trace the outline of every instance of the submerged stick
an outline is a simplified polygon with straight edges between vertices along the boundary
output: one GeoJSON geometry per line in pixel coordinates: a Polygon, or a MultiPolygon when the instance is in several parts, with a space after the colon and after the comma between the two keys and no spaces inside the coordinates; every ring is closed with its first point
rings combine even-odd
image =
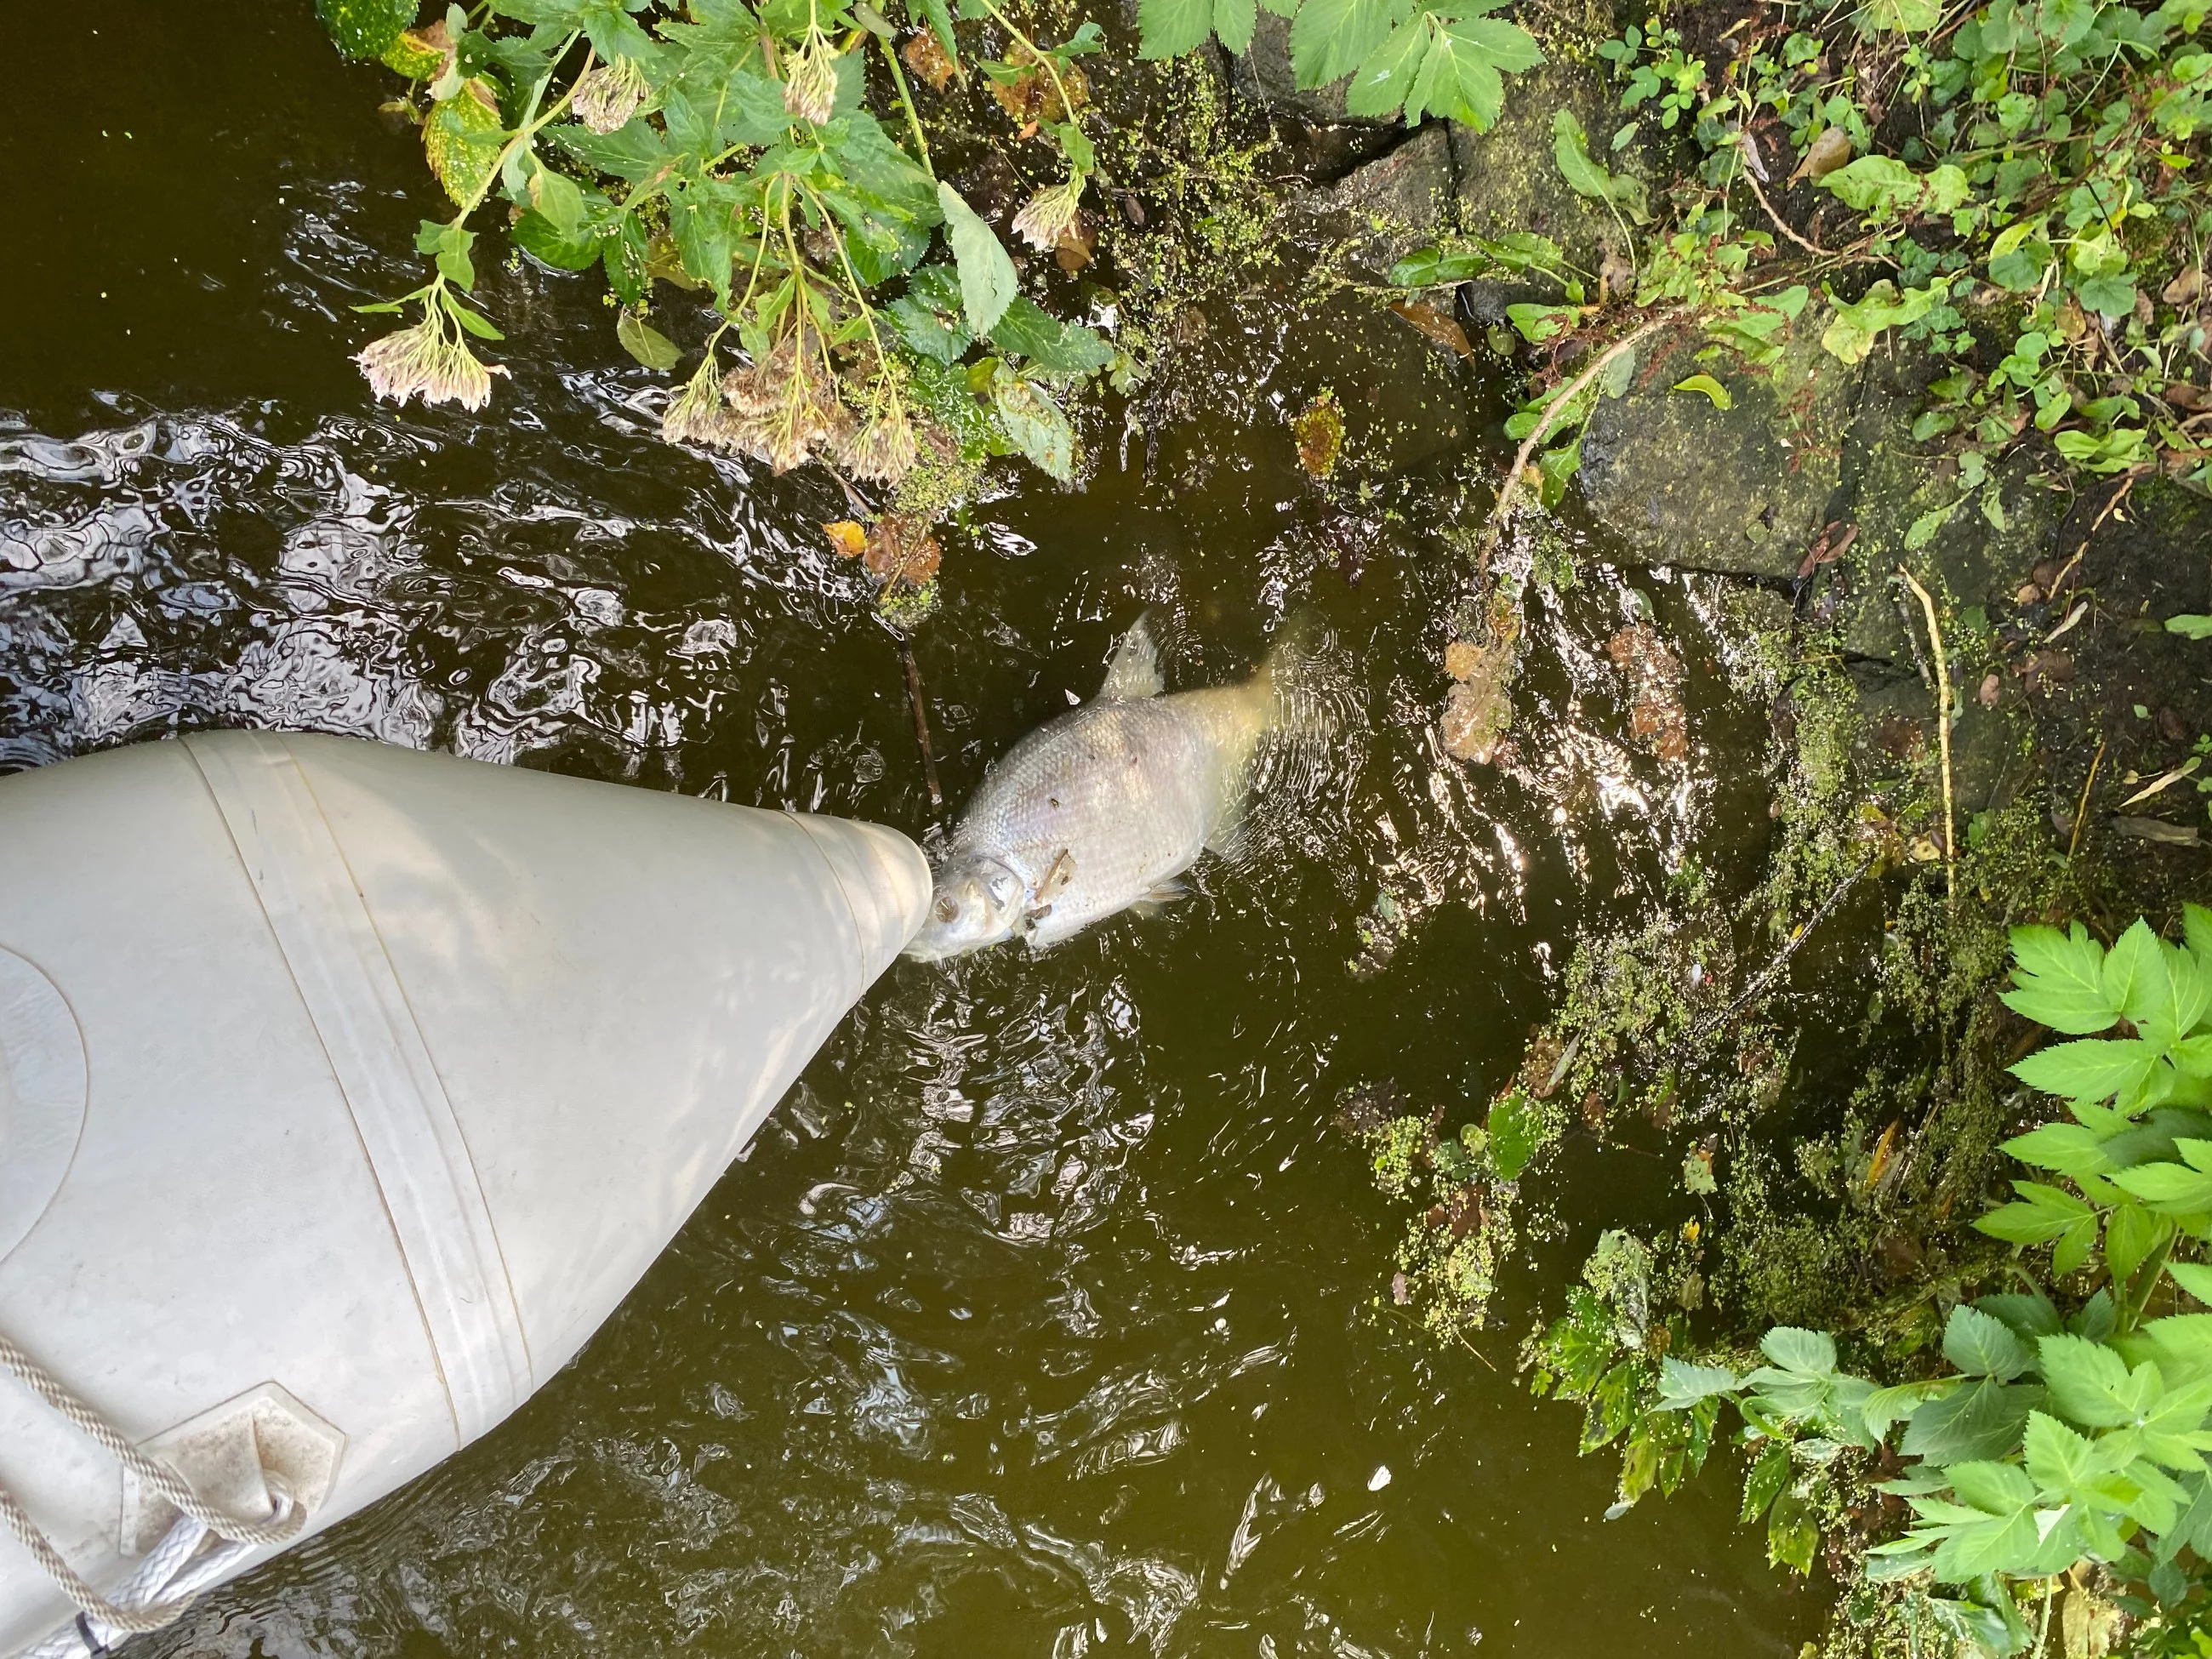
{"type": "Polygon", "coordinates": [[[2092,788],[2109,739],[2109,733],[2102,734],[2092,762],[2077,807],[2067,854],[2069,864],[2078,850],[2092,788]]]}
{"type": "Polygon", "coordinates": [[[1482,532],[1481,568],[1486,571],[1488,559],[1515,507],[1522,478],[1534,453],[1549,434],[1562,412],[1611,363],[1646,336],[1689,314],[1689,307],[1677,307],[1647,320],[1600,354],[1551,400],[1534,428],[1520,446],[1482,532]]]}
{"type": "Polygon", "coordinates": [[[942,807],[944,799],[928,728],[923,691],[918,665],[909,641],[902,634],[897,638],[916,737],[923,762],[925,776],[933,807],[942,807]]]}
{"type": "Polygon", "coordinates": [[[1943,848],[1946,864],[1947,903],[1955,904],[1955,859],[1954,796],[1951,739],[1952,692],[1946,654],[1936,611],[1931,595],[1902,564],[1898,571],[1921,604],[1931,640],[1939,696],[1939,740],[1944,815],[1943,848]]]}
{"type": "Polygon", "coordinates": [[[1707,1025],[1692,1028],[1690,1040],[1701,1040],[1726,1028],[1762,994],[1814,931],[1875,865],[1878,854],[1871,854],[1829,894],[1818,908],[1798,927],[1780,952],[1731,1005],[1707,1025]]]}

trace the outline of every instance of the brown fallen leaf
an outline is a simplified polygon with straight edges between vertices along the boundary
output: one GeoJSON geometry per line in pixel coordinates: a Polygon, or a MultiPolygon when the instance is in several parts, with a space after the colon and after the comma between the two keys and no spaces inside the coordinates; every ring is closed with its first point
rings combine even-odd
{"type": "Polygon", "coordinates": [[[1060,238],[1054,249],[1055,263],[1065,274],[1075,275],[1092,262],[1099,225],[1094,216],[1085,210],[1079,210],[1075,219],[1060,238]]]}
{"type": "Polygon", "coordinates": [[[991,81],[988,88],[993,98],[1024,131],[1024,137],[1031,136],[1037,127],[1061,123],[1069,118],[1060,93],[1064,86],[1067,102],[1079,111],[1089,104],[1087,80],[1081,70],[1070,65],[1061,70],[1058,82],[1042,70],[1042,61],[1018,43],[1006,60],[1022,71],[1011,82],[991,81]]]}
{"type": "Polygon", "coordinates": [[[2195,847],[2201,844],[2199,831],[2195,826],[2177,825],[2152,818],[2117,815],[2111,821],[2112,828],[2120,834],[2159,844],[2179,847],[2195,847]]]}
{"type": "Polygon", "coordinates": [[[2195,301],[2203,289],[2203,272],[2201,267],[2191,265],[2180,271],[2162,290],[2161,297],[2166,304],[2177,307],[2186,306],[2195,301]]]}
{"type": "Polygon", "coordinates": [[[1795,185],[1801,178],[1809,178],[1816,181],[1845,165],[1853,156],[1853,145],[1847,133],[1841,127],[1831,126],[1823,131],[1814,140],[1788,182],[1795,185]]]}
{"type": "Polygon", "coordinates": [[[1435,307],[1415,300],[1391,304],[1390,310],[1407,321],[1428,339],[1448,349],[1462,358],[1472,358],[1473,348],[1460,324],[1454,318],[1435,307]]]}
{"type": "Polygon", "coordinates": [[[1683,665],[1649,623],[1635,623],[1620,629],[1607,641],[1607,654],[1629,679],[1632,696],[1631,724],[1632,735],[1649,743],[1658,759],[1672,764],[1687,758],[1686,719],[1680,693],[1684,677],[1683,665]]]}
{"type": "Polygon", "coordinates": [[[889,586],[902,583],[918,587],[936,575],[941,562],[941,546],[928,532],[931,525],[923,519],[888,512],[880,517],[866,541],[863,559],[869,571],[889,586]]]}
{"type": "Polygon", "coordinates": [[[1797,572],[1797,580],[1802,581],[1810,576],[1816,568],[1841,556],[1853,544],[1858,532],[1856,525],[1843,526],[1838,521],[1831,521],[1822,531],[1805,556],[1797,572]]]}
{"type": "Polygon", "coordinates": [[[910,37],[902,49],[901,55],[908,68],[936,90],[942,91],[951,80],[963,72],[960,67],[932,29],[924,28],[910,37]]]}
{"type": "Polygon", "coordinates": [[[1512,714],[1510,693],[1514,654],[1509,644],[1484,647],[1463,641],[1478,657],[1471,666],[1462,656],[1461,663],[1473,670],[1451,685],[1439,723],[1439,737],[1447,752],[1460,759],[1480,764],[1492,761],[1510,725],[1512,714]]]}
{"type": "Polygon", "coordinates": [[[868,546],[869,532],[859,523],[849,520],[823,524],[823,528],[836,552],[842,556],[849,558],[861,556],[868,546]]]}

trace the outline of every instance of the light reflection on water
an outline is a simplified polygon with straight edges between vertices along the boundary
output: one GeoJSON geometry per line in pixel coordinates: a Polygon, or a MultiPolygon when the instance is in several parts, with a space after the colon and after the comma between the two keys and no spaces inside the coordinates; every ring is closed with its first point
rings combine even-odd
{"type": "MultiPolygon", "coordinates": [[[[1084,495],[1000,483],[947,543],[945,605],[916,641],[952,807],[1020,733],[1094,690],[1116,636],[1147,606],[1162,615],[1171,687],[1241,677],[1287,617],[1311,611],[1333,636],[1345,740],[1286,758],[1260,848],[1159,919],[1119,918],[1052,952],[893,968],[603,1334],[511,1423],[416,1486],[217,1597],[144,1650],[182,1655],[1330,1655],[1689,1653],[1716,1659],[1791,1651],[1808,1615],[1733,1528],[1727,1477],[1607,1525],[1609,1466],[1575,1457],[1572,1413],[1528,1400],[1511,1375],[1532,1293],[1571,1274],[1613,1195],[1645,1191],[1659,1164],[1580,1150],[1558,1186],[1556,1221],[1475,1352],[1434,1349],[1378,1302],[1399,1224],[1329,1120],[1343,1090],[1387,1077],[1422,1107],[1481,1098],[1504,1080],[1580,929],[1646,915],[1696,836],[1762,818],[1759,720],[1722,692],[1703,591],[1644,582],[1689,664],[1690,755],[1662,763],[1630,734],[1625,684],[1604,649],[1630,601],[1601,567],[1535,613],[1511,764],[1473,775],[1434,748],[1443,623],[1464,566],[1436,534],[1449,490],[1401,492],[1369,527],[1359,585],[1346,582],[1274,417],[1284,331],[1273,318],[1241,331],[1219,384],[1186,386],[1155,477],[1112,416],[1085,434],[1100,463],[1084,495]],[[1386,894],[1400,945],[1378,957],[1358,937],[1386,894]]],[[[848,509],[830,482],[664,448],[649,433],[656,378],[621,362],[585,284],[482,258],[517,374],[483,417],[375,409],[340,357],[359,299],[411,285],[405,252],[425,203],[419,160],[374,122],[373,76],[338,69],[301,9],[234,31],[238,100],[276,84],[279,168],[258,183],[178,176],[173,189],[269,189],[281,211],[173,252],[245,308],[142,313],[161,349],[0,381],[0,767],[40,765],[111,744],[214,724],[309,726],[756,804],[823,809],[932,832],[896,650],[817,526],[848,509]]],[[[64,84],[52,130],[111,118],[64,84]]],[[[224,98],[212,83],[178,130],[201,134],[224,98]]]]}

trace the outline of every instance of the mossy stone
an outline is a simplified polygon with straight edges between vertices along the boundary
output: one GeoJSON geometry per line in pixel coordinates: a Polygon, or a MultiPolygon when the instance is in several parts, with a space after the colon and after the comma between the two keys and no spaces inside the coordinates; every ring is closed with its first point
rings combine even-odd
{"type": "Polygon", "coordinates": [[[1639,349],[1632,386],[1622,396],[1600,398],[1583,441],[1579,483],[1592,514],[1618,535],[1638,562],[1768,578],[1793,578],[1832,512],[1842,476],[1844,442],[1856,403],[1861,372],[1827,356],[1818,344],[1826,312],[1815,303],[1796,320],[1772,368],[1754,370],[1725,352],[1701,360],[1702,335],[1688,329],[1639,349]],[[1726,410],[1699,392],[1673,390],[1680,381],[1698,373],[1711,375],[1729,394],[1726,410]]]}

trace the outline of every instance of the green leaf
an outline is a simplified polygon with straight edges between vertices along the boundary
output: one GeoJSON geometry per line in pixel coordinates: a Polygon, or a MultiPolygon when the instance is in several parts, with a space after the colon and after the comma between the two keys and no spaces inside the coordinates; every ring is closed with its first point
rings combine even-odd
{"type": "Polygon", "coordinates": [[[2212,1264],[2168,1261],[2166,1271],[2187,1294],[2208,1306],[2212,1306],[2212,1264]]]}
{"type": "Polygon", "coordinates": [[[1901,1454],[1938,1466],[2004,1455],[2016,1447],[2028,1414],[2044,1402],[2045,1390],[2034,1386],[1984,1379],[1972,1386],[1924,1402],[1912,1413],[1899,1447],[1901,1454]]]}
{"type": "Polygon", "coordinates": [[[1965,1386],[1966,1378],[1947,1377],[1897,1385],[1875,1390],[1861,1406],[1861,1414],[1869,1436],[1877,1442],[1884,1437],[1893,1423],[1909,1418],[1918,1407],[1929,1399],[1945,1396],[1965,1386]]]}
{"type": "Polygon", "coordinates": [[[1614,175],[1592,158],[1585,131],[1572,112],[1563,106],[1553,112],[1553,123],[1554,161],[1565,181],[1577,194],[1626,210],[1631,218],[1640,223],[1648,218],[1644,185],[1630,175],[1614,175]]]}
{"type": "Polygon", "coordinates": [[[1734,1372],[1724,1368],[1692,1364],[1669,1355],[1662,1358],[1656,1409],[1668,1411],[1685,1410],[1707,1398],[1729,1394],[1739,1388],[1739,1379],[1734,1372]]]}
{"type": "Polygon", "coordinates": [[[974,335],[965,327],[958,272],[953,267],[939,264],[922,267],[910,274],[906,294],[893,301],[885,307],[901,337],[911,349],[939,363],[949,365],[958,361],[973,343],[974,335]]]}
{"type": "Polygon", "coordinates": [[[583,193],[574,181],[541,165],[532,176],[529,190],[531,204],[565,240],[577,239],[582,226],[585,206],[583,193]]]}
{"type": "Polygon", "coordinates": [[[1875,30],[1905,33],[1921,33],[1935,27],[1942,15],[1940,0],[1870,0],[1865,15],[1868,24],[1875,30]]]}
{"type": "Polygon", "coordinates": [[[1043,388],[1002,365],[992,384],[993,403],[1003,427],[1016,449],[1055,480],[1066,483],[1073,477],[1073,434],[1065,416],[1043,388]]]}
{"type": "Polygon", "coordinates": [[[392,47],[416,17],[419,0],[316,0],[315,12],[329,36],[343,55],[353,58],[379,58],[392,47]]]}
{"type": "Polygon", "coordinates": [[[1406,118],[1410,125],[1429,113],[1462,122],[1479,132],[1489,130],[1497,121],[1504,101],[1503,74],[1522,72],[1545,61],[1532,36],[1515,25],[1493,17],[1473,16],[1444,24],[1437,30],[1407,103],[1406,118]]]}
{"type": "Polygon", "coordinates": [[[2056,1498],[2063,1498],[2087,1478],[2096,1466],[2092,1442],[2039,1410],[2028,1415],[2024,1433],[2025,1463],[2028,1474],[2044,1492],[2056,1498]]]}
{"type": "Polygon", "coordinates": [[[422,126],[425,156],[433,173],[456,205],[472,206],[489,185],[505,143],[505,129],[489,82],[477,79],[465,82],[456,94],[435,104],[422,126]]]}
{"type": "Polygon", "coordinates": [[[2115,1165],[2104,1141],[2094,1130],[2079,1123],[2050,1123],[2002,1144],[2001,1150],[2025,1164],[2070,1176],[2107,1174],[2115,1165]]]}
{"type": "Polygon", "coordinates": [[[2140,1199],[2152,1210],[2165,1215],[2199,1215],[2212,1212],[2212,1142],[2183,1138],[2176,1143],[2186,1164],[2150,1163],[2116,1172],[2111,1178],[2115,1184],[2140,1199]]]}
{"type": "Polygon", "coordinates": [[[2009,1068],[2014,1075],[2032,1086],[2068,1100],[2095,1103],[2137,1091],[2159,1058],[2158,1050],[2140,1039],[2083,1039],[2044,1048],[2009,1068]]]}
{"type": "Polygon", "coordinates": [[[1212,11],[1213,31],[1223,48],[1232,55],[1241,57],[1248,52],[1256,27],[1257,10],[1255,0],[1213,0],[1212,11]]]}
{"type": "Polygon", "coordinates": [[[2007,1293],[1981,1297],[1972,1305],[2002,1321],[2017,1334],[2032,1342],[2043,1334],[2054,1334],[2063,1328],[2057,1309],[2040,1291],[2029,1293],[2007,1293]]]}
{"type": "Polygon", "coordinates": [[[1304,0],[1291,26],[1289,46],[1295,79],[1300,88],[1312,88],[1330,83],[1352,72],[1389,34],[1394,19],[1391,0],[1304,0]]]}
{"type": "Polygon", "coordinates": [[[1516,1181],[1534,1155],[1540,1138],[1541,1117],[1535,1103],[1522,1089],[1515,1088],[1493,1103],[1487,1116],[1486,1129],[1492,1161],[1503,1180],[1516,1181]]]}
{"type": "Polygon", "coordinates": [[[939,181],[936,190],[950,245],[958,268],[963,308],[969,328],[977,334],[987,334],[997,325],[1018,292],[1018,279],[1012,262],[994,231],[950,185],[939,181]]]}
{"type": "Polygon", "coordinates": [[[1835,1372],[1837,1354],[1833,1339],[1826,1333],[1791,1327],[1776,1327],[1770,1329],[1760,1340],[1760,1350],[1773,1364],[1785,1370],[1822,1376],[1835,1372]]]}
{"type": "Polygon", "coordinates": [[[1943,1355],[1956,1370],[1968,1376],[1992,1377],[2008,1382],[2032,1366],[2035,1352],[2007,1326],[1995,1316],[1963,1304],[1954,1308],[1946,1327],[1942,1345],[1943,1355]]]}
{"type": "Polygon", "coordinates": [[[674,368],[681,355],[674,343],[634,313],[625,311],[617,318],[617,339],[635,360],[647,368],[664,372],[674,368]]]}
{"type": "Polygon", "coordinates": [[[2062,1334],[2042,1337],[2039,1345],[2041,1366],[2053,1407],[2073,1422],[2087,1427],[2114,1428],[2129,1425],[2149,1412],[2163,1389],[2156,1366],[2148,1364],[2130,1370],[2124,1358],[2111,1347],[2077,1336],[2062,1334]]]}
{"type": "Polygon", "coordinates": [[[1025,297],[1017,295],[989,336],[993,344],[1002,351],[1029,359],[1039,368],[1054,374],[1090,374],[1114,362],[1115,349],[1093,329],[1054,319],[1025,297]]]}
{"type": "Polygon", "coordinates": [[[1939,296],[1935,287],[1906,289],[1901,295],[1889,278],[1875,283],[1858,302],[1846,303],[1831,297],[1833,317],[1822,336],[1821,344],[1830,354],[1845,363],[1856,363],[1868,356],[1876,338],[1888,328],[1905,325],[1918,320],[1932,308],[1939,296]]]}
{"type": "Polygon", "coordinates": [[[504,334],[486,318],[456,300],[449,293],[445,299],[445,310],[465,331],[478,338],[492,341],[504,340],[504,334]]]}
{"type": "Polygon", "coordinates": [[[2014,927],[2011,932],[2014,988],[2001,994],[2005,1004],[2022,1017],[2069,1036],[2090,1036],[2111,1029],[2121,1014],[2107,996],[2103,976],[2104,949],[2077,921],[2068,934],[2045,925],[2014,927]]]}
{"type": "Polygon", "coordinates": [[[2185,613],[2169,617],[2163,624],[2166,630],[2195,641],[2212,639],[2212,616],[2185,613]]]}
{"type": "Polygon", "coordinates": [[[2141,1204],[2123,1202],[2113,1208],[2106,1217],[2105,1249],[2106,1265],[2116,1285],[2124,1285],[2152,1251],[2172,1235],[2173,1223],[2162,1217],[2155,1217],[2141,1204]]]}
{"type": "Polygon", "coordinates": [[[588,235],[566,239],[544,216],[534,211],[525,212],[514,223],[510,233],[513,240],[526,252],[547,264],[562,270],[581,270],[599,263],[602,255],[598,240],[588,235]]]}
{"type": "Polygon", "coordinates": [[[1140,59],[1161,59],[1180,56],[1202,46],[1212,30],[1214,0],[1140,0],[1138,16],[1140,59]]]}
{"type": "Polygon", "coordinates": [[[1791,1460],[1787,1444],[1778,1442],[1771,1443],[1747,1473],[1741,1510],[1741,1520],[1747,1524],[1755,1521],[1762,1516],[1791,1480],[1791,1460]]]}
{"type": "Polygon", "coordinates": [[[1415,12],[1408,21],[1395,29],[1358,64],[1346,91],[1346,109],[1352,116],[1370,118],[1395,115],[1405,105],[1431,46],[1431,26],[1427,13],[1415,12]]]}
{"type": "Polygon", "coordinates": [[[2137,1025],[2168,1000],[2167,969],[2157,938],[2142,918],[2138,918],[2123,933],[2104,960],[2101,974],[2106,1002],[2137,1025]]]}
{"type": "Polygon", "coordinates": [[[1716,409],[1723,411],[1730,410],[1734,404],[1732,396],[1721,383],[1710,374],[1699,373],[1676,383],[1672,389],[1677,392],[1692,392],[1704,394],[1716,409]]]}

